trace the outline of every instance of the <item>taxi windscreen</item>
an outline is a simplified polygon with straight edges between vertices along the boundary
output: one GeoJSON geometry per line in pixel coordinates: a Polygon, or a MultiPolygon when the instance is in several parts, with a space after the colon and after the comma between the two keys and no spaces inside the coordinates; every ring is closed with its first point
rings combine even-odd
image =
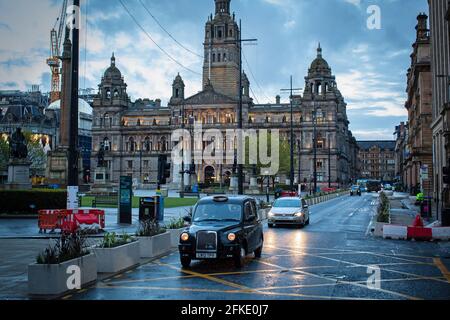
{"type": "Polygon", "coordinates": [[[242,206],[237,204],[223,203],[207,203],[203,204],[199,204],[196,209],[193,216],[193,221],[196,222],[219,221],[240,221],[242,214],[242,206]]]}

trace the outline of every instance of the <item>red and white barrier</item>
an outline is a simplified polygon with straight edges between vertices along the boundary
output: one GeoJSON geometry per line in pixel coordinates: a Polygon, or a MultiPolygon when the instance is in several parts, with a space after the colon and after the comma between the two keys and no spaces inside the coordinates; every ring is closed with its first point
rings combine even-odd
{"type": "Polygon", "coordinates": [[[450,228],[446,227],[436,227],[432,228],[422,227],[411,227],[391,225],[385,225],[383,228],[383,238],[387,239],[400,240],[419,240],[423,241],[442,240],[450,240],[450,228]]]}

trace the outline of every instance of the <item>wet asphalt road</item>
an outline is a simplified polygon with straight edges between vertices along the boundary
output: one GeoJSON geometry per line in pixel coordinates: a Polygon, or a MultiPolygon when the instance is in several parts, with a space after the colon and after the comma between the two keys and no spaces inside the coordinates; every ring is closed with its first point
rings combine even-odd
{"type": "Polygon", "coordinates": [[[311,224],[303,229],[287,228],[265,229],[265,245],[262,258],[258,261],[249,255],[246,266],[239,270],[235,269],[232,262],[193,262],[190,269],[182,270],[177,251],[173,254],[108,280],[100,282],[94,287],[74,295],[66,296],[65,299],[95,300],[99,299],[152,300],[208,300],[312,299],[317,300],[342,299],[386,299],[390,300],[419,299],[450,299],[450,246],[446,243],[430,243],[399,241],[376,239],[367,234],[368,226],[377,205],[372,195],[365,195],[361,197],[344,197],[311,207],[311,224]],[[368,279],[378,267],[380,271],[379,288],[367,285],[368,279]]]}

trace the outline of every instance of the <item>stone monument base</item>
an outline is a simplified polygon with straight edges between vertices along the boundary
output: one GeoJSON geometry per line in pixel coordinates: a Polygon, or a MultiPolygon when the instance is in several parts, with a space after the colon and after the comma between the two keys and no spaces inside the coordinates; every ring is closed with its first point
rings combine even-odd
{"type": "Polygon", "coordinates": [[[11,160],[8,166],[8,182],[3,186],[7,190],[32,190],[32,185],[30,177],[30,169],[31,163],[27,161],[17,160],[11,160]]]}
{"type": "Polygon", "coordinates": [[[104,193],[113,192],[117,191],[117,185],[114,191],[114,187],[110,182],[110,178],[108,175],[108,169],[105,167],[97,167],[95,170],[93,178],[94,183],[91,188],[91,192],[96,193],[104,193]]]}

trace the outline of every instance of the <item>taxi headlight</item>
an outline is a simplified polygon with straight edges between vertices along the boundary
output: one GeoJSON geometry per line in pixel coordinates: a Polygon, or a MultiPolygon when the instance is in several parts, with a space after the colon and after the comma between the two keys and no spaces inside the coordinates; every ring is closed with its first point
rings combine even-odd
{"type": "Polygon", "coordinates": [[[180,239],[181,237],[181,240],[185,242],[189,240],[189,234],[187,233],[182,233],[180,239]]]}
{"type": "Polygon", "coordinates": [[[271,210],[268,214],[269,217],[274,217],[274,214],[271,210]]]}
{"type": "Polygon", "coordinates": [[[230,242],[232,242],[236,240],[236,235],[233,233],[229,233],[227,237],[230,242]]]}
{"type": "Polygon", "coordinates": [[[294,215],[297,217],[303,217],[304,215],[304,213],[303,212],[299,212],[294,215]]]}

